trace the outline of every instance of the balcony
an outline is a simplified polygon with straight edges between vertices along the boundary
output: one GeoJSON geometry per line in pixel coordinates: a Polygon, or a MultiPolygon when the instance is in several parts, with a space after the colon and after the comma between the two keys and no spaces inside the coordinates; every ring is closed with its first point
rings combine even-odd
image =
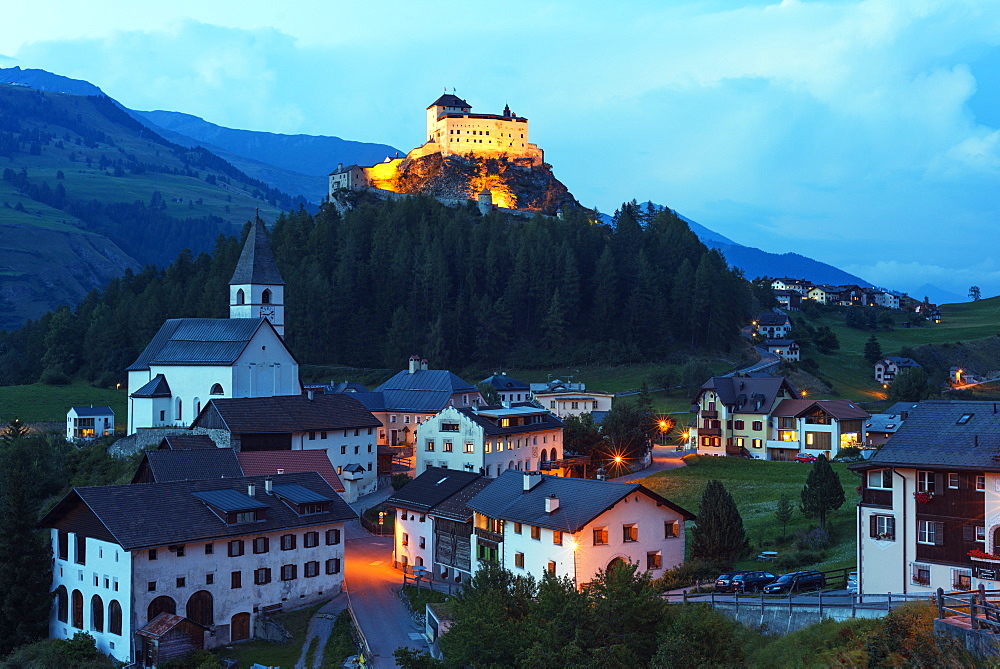
{"type": "Polygon", "coordinates": [[[718,410],[702,410],[700,413],[701,418],[716,419],[718,418],[718,410]]]}
{"type": "Polygon", "coordinates": [[[892,509],[892,490],[887,490],[867,488],[862,488],[862,495],[861,504],[865,506],[871,506],[892,509]]]}
{"type": "Polygon", "coordinates": [[[698,436],[710,436],[721,437],[722,433],[721,428],[698,428],[698,436]]]}
{"type": "Polygon", "coordinates": [[[497,543],[503,542],[503,534],[495,532],[482,528],[476,527],[474,530],[476,536],[497,543]]]}

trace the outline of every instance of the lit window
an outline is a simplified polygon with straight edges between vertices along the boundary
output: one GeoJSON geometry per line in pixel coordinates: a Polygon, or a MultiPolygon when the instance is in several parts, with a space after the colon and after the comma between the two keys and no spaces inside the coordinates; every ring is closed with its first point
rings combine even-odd
{"type": "Polygon", "coordinates": [[[638,531],[636,524],[623,524],[623,542],[634,542],[638,541],[638,531]]]}

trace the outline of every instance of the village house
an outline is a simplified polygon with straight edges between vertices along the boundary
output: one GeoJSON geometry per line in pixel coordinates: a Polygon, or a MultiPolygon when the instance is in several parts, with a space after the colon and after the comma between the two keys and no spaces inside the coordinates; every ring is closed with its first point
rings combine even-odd
{"type": "Polygon", "coordinates": [[[801,307],[801,303],[804,296],[799,291],[787,290],[775,290],[773,291],[779,307],[795,311],[800,311],[801,307]]]}
{"type": "Polygon", "coordinates": [[[773,291],[792,291],[803,297],[807,295],[812,284],[805,279],[785,278],[776,278],[772,280],[771,286],[773,291]]]}
{"type": "Polygon", "coordinates": [[[251,228],[230,283],[230,318],[184,318],[167,320],[132,365],[128,366],[128,435],[145,427],[187,427],[211,398],[265,397],[300,394],[298,362],[283,343],[284,321],[284,282],[277,268],[262,221],[258,217],[251,228]]]}
{"type": "Polygon", "coordinates": [[[545,467],[558,467],[563,455],[563,422],[553,414],[530,403],[517,403],[507,406],[489,406],[465,408],[447,407],[422,424],[416,449],[415,469],[419,474],[432,466],[481,473],[488,477],[495,477],[505,470],[536,470],[545,467]]]}
{"type": "Polygon", "coordinates": [[[839,297],[836,303],[841,306],[864,306],[867,302],[866,297],[868,290],[859,286],[851,284],[838,287],[840,291],[839,297]]]}
{"type": "Polygon", "coordinates": [[[752,455],[758,457],[767,457],[766,441],[770,438],[769,419],[772,411],[786,398],[798,399],[798,392],[782,377],[735,376],[731,377],[713,377],[703,385],[693,400],[692,412],[695,416],[695,425],[688,431],[689,445],[702,455],[752,455]]]}
{"type": "Polygon", "coordinates": [[[516,574],[531,575],[540,580],[545,573],[570,578],[578,586],[593,580],[599,571],[608,569],[618,564],[635,563],[654,578],[684,561],[685,521],[696,519],[693,514],[639,484],[550,476],[535,472],[506,471],[472,498],[467,505],[475,514],[472,560],[472,574],[485,562],[494,562],[516,574]]]}
{"type": "Polygon", "coordinates": [[[115,432],[115,413],[109,406],[91,406],[87,407],[72,407],[67,413],[67,420],[66,437],[67,441],[83,440],[106,436],[113,436],[115,432]]]}
{"type": "MultiPolygon", "coordinates": [[[[181,650],[220,646],[251,638],[258,618],[266,613],[322,601],[342,591],[344,522],[357,516],[317,473],[311,473],[75,488],[43,517],[38,526],[51,529],[54,598],[50,622],[50,637],[67,640],[79,631],[92,635],[99,651],[125,663],[139,662],[157,639],[178,626],[157,616],[164,613],[183,617],[192,623],[179,629],[187,639],[174,647],[181,650]]],[[[164,647],[158,647],[158,661],[165,662],[164,647]]]]}
{"type": "Polygon", "coordinates": [[[395,509],[393,564],[395,568],[419,575],[423,570],[437,580],[464,584],[471,576],[472,512],[466,505],[468,501],[492,481],[481,474],[453,469],[429,468],[387,499],[386,506],[395,509]]]}
{"type": "Polygon", "coordinates": [[[362,495],[375,491],[378,481],[376,432],[382,423],[357,400],[355,394],[317,394],[311,391],[304,395],[212,400],[206,405],[193,424],[195,430],[220,431],[228,436],[229,445],[239,452],[323,450],[334,467],[345,489],[345,500],[352,502],[362,495]]]}
{"type": "Polygon", "coordinates": [[[873,364],[875,382],[887,385],[892,383],[898,373],[905,369],[922,367],[918,363],[910,358],[897,356],[887,356],[873,364]]]}
{"type": "Polygon", "coordinates": [[[787,339],[774,339],[765,341],[763,348],[769,352],[785,360],[796,361],[800,360],[800,348],[795,340],[787,339]]]}
{"type": "Polygon", "coordinates": [[[574,416],[578,417],[585,413],[598,413],[603,416],[611,409],[615,394],[607,393],[572,391],[555,391],[534,393],[535,401],[561,419],[565,419],[574,416]]]}
{"type": "Polygon", "coordinates": [[[783,399],[771,412],[768,425],[772,425],[767,443],[767,459],[791,461],[799,453],[816,456],[823,455],[829,460],[836,456],[840,449],[850,447],[860,448],[865,442],[865,423],[871,415],[850,401],[836,400],[783,399]]]}
{"type": "Polygon", "coordinates": [[[833,286],[828,284],[813,286],[808,292],[807,298],[820,304],[835,304],[840,300],[841,288],[837,286],[833,286]]]}
{"type": "Polygon", "coordinates": [[[753,324],[755,331],[766,340],[769,339],[783,339],[790,333],[792,326],[790,320],[787,315],[773,312],[767,312],[758,315],[753,324]]]}
{"type": "Polygon", "coordinates": [[[529,401],[533,398],[528,384],[508,376],[506,372],[500,372],[483,379],[480,383],[492,387],[498,394],[500,401],[505,402],[524,402],[529,401]]]}
{"type": "Polygon", "coordinates": [[[862,475],[861,500],[858,506],[858,546],[859,592],[930,593],[941,587],[946,591],[975,589],[982,583],[988,590],[1000,587],[1000,521],[1000,409],[996,403],[967,401],[923,401],[908,415],[891,438],[867,461],[850,466],[862,475]]]}

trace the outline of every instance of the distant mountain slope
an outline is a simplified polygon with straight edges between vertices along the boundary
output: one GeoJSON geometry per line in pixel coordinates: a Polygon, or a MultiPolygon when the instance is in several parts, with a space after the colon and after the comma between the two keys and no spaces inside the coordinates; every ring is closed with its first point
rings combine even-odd
{"type": "Polygon", "coordinates": [[[0,68],[0,84],[10,84],[23,86],[37,90],[87,96],[100,95],[104,94],[102,90],[89,82],[70,78],[39,69],[24,69],[16,66],[11,68],[0,68]]]}
{"type": "MultiPolygon", "coordinates": [[[[827,283],[836,285],[855,284],[864,287],[873,285],[863,279],[825,263],[794,253],[775,254],[756,248],[741,245],[682,215],[678,214],[706,246],[717,249],[722,252],[730,266],[740,268],[749,280],[760,276],[805,278],[816,283],[827,283]]],[[[663,206],[646,201],[639,206],[645,211],[650,205],[655,209],[659,209],[663,206]]],[[[602,218],[609,223],[613,220],[611,216],[602,213],[602,218]]]]}
{"type": "Polygon", "coordinates": [[[274,179],[286,178],[284,173],[275,170],[267,171],[265,166],[270,165],[300,177],[313,177],[319,188],[311,187],[309,193],[302,193],[317,203],[327,191],[327,175],[340,163],[349,164],[372,165],[398,153],[397,149],[388,145],[345,140],[334,136],[292,135],[233,129],[214,124],[192,115],[169,111],[137,111],[134,112],[159,127],[193,139],[210,149],[217,148],[223,150],[219,153],[234,162],[235,155],[253,161],[260,165],[258,173],[254,165],[238,164],[249,173],[263,179],[267,173],[274,179]]]}
{"type": "Polygon", "coordinates": [[[969,298],[957,294],[938,287],[932,284],[927,283],[919,287],[911,296],[919,301],[926,297],[934,304],[948,304],[968,302],[969,298]]]}

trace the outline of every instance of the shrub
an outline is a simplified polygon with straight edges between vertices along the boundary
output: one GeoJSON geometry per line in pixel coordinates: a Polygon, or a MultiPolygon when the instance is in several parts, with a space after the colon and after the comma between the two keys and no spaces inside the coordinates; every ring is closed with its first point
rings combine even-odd
{"type": "Polygon", "coordinates": [[[856,446],[848,446],[840,449],[835,457],[842,460],[859,458],[860,454],[860,448],[856,446]]]}
{"type": "Polygon", "coordinates": [[[403,487],[412,480],[412,477],[405,473],[398,473],[392,475],[391,480],[391,485],[394,491],[397,491],[403,487]]]}
{"type": "Polygon", "coordinates": [[[776,559],[774,563],[775,568],[782,571],[792,570],[804,566],[815,564],[822,561],[824,555],[820,552],[815,550],[801,550],[782,554],[776,559]]]}
{"type": "Polygon", "coordinates": [[[832,544],[832,541],[829,532],[821,528],[815,528],[808,531],[801,531],[796,534],[796,545],[801,549],[815,551],[827,548],[832,544]]]}
{"type": "Polygon", "coordinates": [[[664,571],[662,576],[653,582],[653,586],[659,591],[665,591],[694,586],[697,581],[705,582],[715,578],[721,571],[717,566],[699,559],[691,559],[672,569],[664,571]]]}
{"type": "Polygon", "coordinates": [[[68,375],[64,373],[61,369],[53,368],[47,368],[42,373],[39,380],[41,384],[50,385],[68,385],[71,381],[68,375]]]}

